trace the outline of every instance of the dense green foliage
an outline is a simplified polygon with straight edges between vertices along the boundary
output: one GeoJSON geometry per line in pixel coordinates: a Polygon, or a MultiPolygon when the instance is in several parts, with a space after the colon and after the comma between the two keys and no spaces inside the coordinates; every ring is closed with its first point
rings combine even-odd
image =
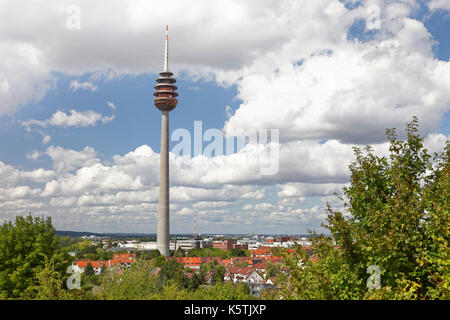
{"type": "Polygon", "coordinates": [[[199,273],[190,273],[193,275],[189,279],[183,271],[183,266],[175,261],[167,261],[160,259],[156,264],[162,265],[156,274],[155,263],[150,264],[146,261],[141,260],[134,264],[130,270],[125,270],[119,274],[111,274],[102,278],[102,282],[96,293],[97,297],[101,299],[126,300],[130,299],[137,300],[145,299],[158,300],[183,300],[187,299],[200,300],[242,300],[254,298],[249,295],[248,289],[243,283],[234,288],[232,283],[226,283],[217,280],[215,285],[205,283],[205,272],[213,266],[207,266],[199,273]]]}
{"type": "Polygon", "coordinates": [[[38,276],[45,268],[47,261],[52,260],[59,272],[64,272],[68,264],[64,262],[69,258],[63,252],[58,251],[58,241],[55,235],[55,231],[52,226],[50,218],[45,219],[29,215],[25,217],[21,216],[17,216],[14,224],[11,222],[7,222],[0,226],[0,295],[4,298],[32,298],[37,295],[36,288],[38,284],[38,276]]]}
{"type": "Polygon", "coordinates": [[[329,237],[316,235],[313,246],[316,261],[312,261],[305,252],[297,248],[296,253],[286,259],[287,270],[291,277],[280,275],[279,284],[282,288],[279,292],[272,292],[265,296],[287,299],[449,299],[449,232],[450,228],[449,209],[449,167],[450,145],[448,141],[444,151],[432,159],[423,145],[423,140],[418,133],[417,119],[414,119],[406,128],[407,139],[403,142],[397,138],[394,130],[388,130],[387,134],[390,144],[389,157],[378,157],[369,146],[363,151],[355,147],[356,161],[349,166],[351,173],[351,185],[343,189],[344,195],[341,199],[345,204],[343,210],[333,210],[329,205],[327,222],[324,226],[329,230],[335,242],[329,237]],[[380,271],[381,288],[377,289],[367,285],[369,266],[377,266],[380,271]]]}

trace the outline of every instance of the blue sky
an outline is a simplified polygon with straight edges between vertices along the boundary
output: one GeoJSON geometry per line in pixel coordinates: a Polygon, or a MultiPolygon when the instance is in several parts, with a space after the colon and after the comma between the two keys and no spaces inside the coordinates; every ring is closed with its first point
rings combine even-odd
{"type": "MultiPolygon", "coordinates": [[[[232,154],[210,157],[171,158],[171,232],[192,232],[194,216],[198,217],[200,233],[305,233],[308,228],[323,231],[319,225],[324,222],[326,201],[338,209],[342,206],[333,194],[349,181],[347,166],[352,159],[352,145],[372,144],[379,153],[386,153],[385,128],[396,127],[400,133],[413,115],[418,115],[428,149],[438,152],[449,135],[450,121],[450,39],[450,7],[443,1],[268,1],[242,3],[230,0],[221,2],[214,7],[200,0],[188,7],[182,2],[164,5],[154,1],[119,1],[110,6],[104,1],[96,1],[97,7],[87,1],[57,2],[51,1],[26,5],[5,1],[0,8],[0,92],[0,220],[7,220],[24,213],[52,216],[56,229],[101,232],[156,232],[157,196],[161,113],[152,105],[155,80],[162,67],[165,23],[170,25],[170,66],[176,76],[180,103],[170,115],[170,130],[185,129],[194,137],[194,121],[202,121],[203,129],[225,130],[231,137],[241,137],[243,130],[279,130],[277,173],[266,175],[261,173],[261,163],[252,163],[267,146],[250,146],[232,154]],[[367,31],[368,12],[375,6],[379,9],[380,29],[367,31]],[[22,15],[29,16],[29,26],[16,25],[22,15]],[[79,29],[68,26],[72,18],[80,18],[79,29]],[[164,21],[156,12],[171,12],[164,21]],[[80,14],[75,16],[69,5],[75,5],[80,14]]],[[[178,142],[171,141],[171,150],[178,142]]]]}

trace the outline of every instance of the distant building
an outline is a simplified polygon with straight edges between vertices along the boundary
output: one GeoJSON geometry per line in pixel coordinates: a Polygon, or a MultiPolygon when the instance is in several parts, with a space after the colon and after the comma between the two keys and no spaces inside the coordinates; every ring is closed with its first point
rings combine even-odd
{"type": "Polygon", "coordinates": [[[266,243],[274,243],[275,241],[276,240],[272,237],[267,237],[266,239],[266,243]]]}
{"type": "Polygon", "coordinates": [[[261,247],[255,250],[251,250],[251,257],[258,257],[262,258],[271,257],[272,255],[272,249],[269,247],[261,247]]]}
{"type": "Polygon", "coordinates": [[[233,241],[229,240],[225,240],[223,241],[213,241],[213,248],[216,248],[224,250],[231,250],[233,247],[233,241]]]}
{"type": "Polygon", "coordinates": [[[189,239],[185,240],[177,240],[176,243],[176,249],[178,249],[180,248],[187,251],[201,247],[200,246],[200,241],[198,240],[192,239],[189,239]]]}

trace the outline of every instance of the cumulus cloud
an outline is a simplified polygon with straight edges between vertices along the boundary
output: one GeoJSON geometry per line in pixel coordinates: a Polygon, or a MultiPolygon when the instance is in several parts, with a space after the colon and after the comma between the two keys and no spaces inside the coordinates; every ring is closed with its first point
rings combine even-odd
{"type": "Polygon", "coordinates": [[[229,205],[233,203],[232,202],[218,201],[202,201],[195,203],[193,206],[193,208],[217,208],[231,206],[229,205]]]}
{"type": "MultiPolygon", "coordinates": [[[[84,0],[77,2],[81,16],[80,30],[73,30],[67,27],[69,1],[37,1],[26,5],[16,1],[3,1],[0,5],[0,20],[3,24],[0,33],[0,44],[9,47],[0,51],[6,62],[14,58],[16,69],[26,68],[24,72],[14,75],[15,68],[0,65],[0,94],[9,102],[3,105],[4,112],[13,112],[15,101],[18,106],[29,99],[39,99],[48,86],[52,70],[72,74],[95,73],[99,75],[119,75],[127,73],[157,72],[161,67],[161,59],[163,26],[168,23],[171,30],[171,51],[174,71],[185,71],[194,78],[214,79],[220,83],[237,85],[242,104],[225,124],[228,134],[238,134],[242,128],[283,128],[281,135],[283,141],[302,139],[328,139],[333,138],[352,143],[370,143],[382,141],[385,127],[399,127],[414,114],[422,118],[424,130],[432,131],[437,128],[449,104],[449,62],[435,60],[432,51],[433,39],[421,22],[409,17],[419,5],[414,1],[362,1],[351,10],[338,0],[281,0],[248,1],[226,0],[212,5],[206,0],[161,2],[151,1],[123,1],[112,4],[105,0],[93,2],[84,0]],[[374,4],[380,7],[382,32],[378,32],[372,40],[364,42],[348,40],[348,31],[354,23],[368,19],[367,9],[374,4]],[[19,24],[17,16],[26,18],[29,24],[19,24]],[[50,35],[42,39],[41,34],[50,35]]],[[[73,81],[71,88],[95,90],[93,83],[73,81]]],[[[445,1],[435,0],[428,3],[430,9],[446,7],[445,1]]]]}
{"type": "Polygon", "coordinates": [[[43,120],[36,120],[34,119],[22,122],[22,125],[29,131],[32,125],[39,126],[45,128],[51,126],[74,127],[84,127],[95,126],[99,121],[103,124],[110,122],[115,119],[115,115],[109,116],[104,116],[96,112],[91,110],[85,111],[78,111],[71,109],[69,115],[59,110],[56,111],[49,119],[43,120]]]}
{"type": "MultiPolygon", "coordinates": [[[[425,142],[430,151],[440,150],[447,137],[436,133],[450,104],[450,62],[436,59],[433,53],[434,40],[422,22],[411,17],[419,5],[414,1],[360,1],[356,7],[337,0],[225,0],[212,4],[207,0],[161,2],[141,0],[114,2],[102,0],[95,1],[77,0],[81,16],[80,29],[72,30],[66,26],[70,1],[35,1],[31,3],[5,0],[0,3],[0,115],[12,114],[28,101],[39,101],[54,84],[54,71],[78,77],[86,73],[95,74],[86,82],[72,81],[69,89],[97,91],[97,80],[147,72],[156,72],[161,69],[163,26],[169,23],[171,42],[171,69],[191,79],[213,80],[222,85],[236,85],[241,105],[234,111],[225,106],[227,118],[223,129],[229,135],[241,135],[249,129],[280,128],[280,143],[273,143],[279,150],[279,170],[274,175],[262,175],[261,165],[271,159],[264,145],[249,145],[235,154],[212,157],[177,158],[171,153],[171,202],[183,204],[176,209],[181,224],[194,212],[205,221],[214,221],[219,225],[267,224],[284,226],[302,221],[306,227],[324,218],[321,208],[304,200],[311,196],[327,200],[348,181],[348,165],[353,159],[352,145],[374,144],[375,150],[383,155],[388,151],[383,135],[386,127],[402,128],[415,115],[419,116],[421,127],[428,134],[425,142]],[[381,29],[359,39],[349,36],[351,26],[367,19],[367,9],[374,4],[380,7],[381,29]],[[227,204],[238,204],[244,213],[233,211],[227,204]]],[[[52,146],[45,151],[35,151],[26,155],[31,161],[50,156],[52,170],[42,168],[27,172],[0,161],[0,185],[3,209],[12,214],[15,200],[19,211],[28,205],[37,213],[45,213],[45,203],[56,216],[65,217],[58,222],[63,226],[109,226],[127,221],[134,226],[155,224],[159,174],[159,155],[146,145],[125,154],[103,161],[93,148],[87,147],[78,151],[52,146]]],[[[92,111],[71,111],[67,114],[59,110],[48,119],[24,121],[23,127],[86,127],[109,122],[115,119],[92,111]]],[[[449,9],[445,1],[433,0],[428,3],[429,10],[449,9]]],[[[50,143],[50,135],[41,132],[43,145],[50,143]]],[[[107,106],[116,111],[115,103],[107,101],[107,106]]]]}
{"type": "Polygon", "coordinates": [[[239,96],[244,101],[225,125],[226,133],[232,135],[239,135],[241,129],[280,128],[281,141],[289,141],[303,139],[338,139],[346,143],[371,143],[383,141],[385,127],[401,127],[415,115],[419,117],[423,131],[433,131],[439,128],[442,117],[450,104],[450,63],[436,60],[431,53],[432,42],[429,34],[421,22],[404,17],[402,27],[394,38],[364,43],[345,44],[324,52],[319,52],[304,59],[301,65],[289,64],[269,74],[255,73],[244,77],[239,83],[239,96]]]}
{"type": "Polygon", "coordinates": [[[3,20],[5,12],[3,6],[7,4],[1,1],[0,8],[0,43],[0,115],[13,115],[19,107],[27,103],[40,101],[45,95],[48,90],[55,87],[55,79],[46,65],[42,63],[44,52],[31,43],[24,41],[12,41],[1,34],[5,32],[7,22],[3,20]]]}
{"type": "Polygon", "coordinates": [[[3,200],[19,199],[24,198],[35,197],[40,194],[41,190],[37,188],[33,189],[28,186],[17,186],[15,187],[0,189],[0,199],[3,200]]]}
{"type": "Polygon", "coordinates": [[[279,198],[286,197],[295,197],[316,196],[320,196],[331,195],[335,193],[339,193],[345,184],[328,183],[319,184],[303,183],[289,183],[282,185],[277,186],[282,190],[278,194],[279,198]]]}
{"type": "Polygon", "coordinates": [[[427,5],[430,10],[437,10],[441,9],[450,11],[450,2],[446,0],[432,0],[427,3],[427,5]]]}
{"type": "Polygon", "coordinates": [[[69,88],[73,91],[84,90],[88,90],[92,92],[97,91],[98,89],[98,87],[92,83],[90,82],[80,82],[76,80],[72,81],[69,88]]]}
{"type": "Polygon", "coordinates": [[[48,170],[41,168],[29,171],[23,171],[18,169],[13,166],[4,163],[0,160],[0,188],[11,187],[16,186],[20,183],[25,181],[32,182],[40,183],[44,183],[50,180],[55,177],[55,172],[52,170],[48,170]]]}
{"type": "MultiPolygon", "coordinates": [[[[213,5],[208,1],[196,0],[189,3],[179,0],[163,3],[159,1],[124,1],[112,3],[106,0],[101,0],[95,4],[86,0],[77,1],[75,5],[79,7],[81,21],[79,29],[68,28],[67,21],[72,18],[69,7],[74,5],[73,1],[36,1],[26,4],[9,0],[0,2],[0,48],[2,53],[0,61],[0,88],[1,100],[8,102],[1,105],[0,113],[11,113],[28,100],[39,100],[51,86],[52,72],[56,71],[76,75],[92,72],[107,74],[141,73],[149,71],[158,72],[162,66],[161,52],[165,25],[169,23],[171,30],[171,51],[174,70],[187,69],[196,70],[203,69],[207,72],[217,69],[238,69],[255,57],[288,40],[289,35],[279,31],[286,28],[286,13],[293,15],[293,1],[275,1],[271,0],[242,2],[234,0],[227,0],[213,5]],[[24,24],[18,20],[29,22],[24,24]]],[[[94,90],[95,86],[86,82],[73,82],[71,86],[73,90],[83,89],[94,90]]]]}
{"type": "Polygon", "coordinates": [[[96,158],[97,152],[91,147],[86,147],[82,150],[78,151],[67,149],[57,146],[50,146],[41,156],[45,154],[51,158],[53,165],[54,169],[59,173],[65,173],[84,166],[90,166],[95,164],[99,162],[99,159],[96,158]]]}

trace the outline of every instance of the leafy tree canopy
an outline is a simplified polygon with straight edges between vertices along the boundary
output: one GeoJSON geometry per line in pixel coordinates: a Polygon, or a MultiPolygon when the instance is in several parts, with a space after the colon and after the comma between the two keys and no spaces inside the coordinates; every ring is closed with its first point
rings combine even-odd
{"type": "Polygon", "coordinates": [[[62,263],[69,258],[58,251],[58,240],[55,236],[55,231],[51,223],[51,218],[32,217],[31,214],[27,216],[17,216],[14,223],[10,222],[6,222],[0,226],[0,291],[1,295],[7,298],[17,298],[34,297],[36,294],[35,289],[38,282],[37,276],[45,267],[46,260],[53,259],[56,264],[59,271],[64,273],[67,264],[62,263]]]}
{"type": "Polygon", "coordinates": [[[343,189],[343,209],[335,210],[328,206],[328,214],[327,223],[323,225],[330,231],[331,237],[316,234],[313,245],[315,258],[313,262],[299,247],[292,257],[287,256],[286,263],[290,277],[281,275],[279,283],[283,288],[279,293],[278,297],[297,299],[424,299],[449,298],[449,232],[450,228],[449,209],[449,167],[450,145],[448,141],[444,150],[432,158],[424,147],[422,138],[418,132],[418,121],[416,118],[406,126],[406,140],[398,140],[394,129],[387,130],[387,136],[390,144],[388,157],[376,155],[371,147],[367,146],[364,150],[354,148],[356,160],[348,166],[351,173],[350,186],[343,189]],[[376,275],[367,274],[369,266],[374,266],[379,269],[380,289],[368,286],[368,278],[376,275]]]}

